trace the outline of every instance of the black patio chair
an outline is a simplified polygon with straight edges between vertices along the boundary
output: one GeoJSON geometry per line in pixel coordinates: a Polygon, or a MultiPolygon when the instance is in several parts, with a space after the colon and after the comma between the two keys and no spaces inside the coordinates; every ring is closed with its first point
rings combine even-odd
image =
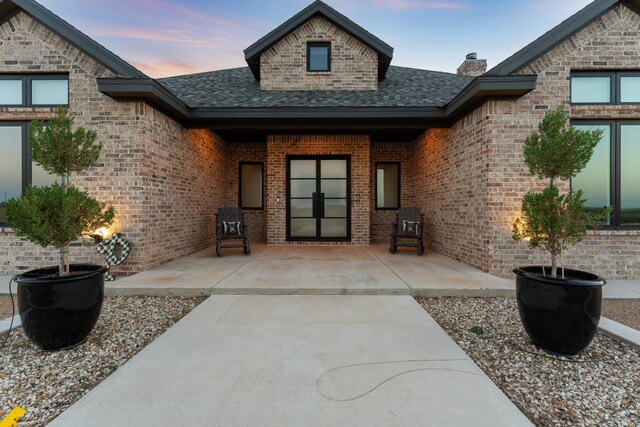
{"type": "Polygon", "coordinates": [[[247,226],[245,222],[241,208],[237,207],[220,208],[216,214],[216,226],[217,230],[216,239],[216,255],[221,257],[223,248],[243,248],[244,254],[250,254],[251,252],[249,243],[248,230],[247,226]],[[227,241],[232,242],[229,244],[222,244],[227,241]],[[243,243],[233,243],[241,240],[243,243]]]}
{"type": "Polygon", "coordinates": [[[416,247],[420,256],[424,254],[423,232],[424,230],[424,214],[420,212],[420,209],[416,207],[401,207],[396,215],[396,220],[393,225],[391,237],[390,252],[395,253],[398,247],[416,247]]]}

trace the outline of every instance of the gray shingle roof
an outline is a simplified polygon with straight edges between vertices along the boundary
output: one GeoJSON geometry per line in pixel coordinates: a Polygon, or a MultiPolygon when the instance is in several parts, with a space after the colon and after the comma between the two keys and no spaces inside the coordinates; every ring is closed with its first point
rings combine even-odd
{"type": "Polygon", "coordinates": [[[237,68],[158,79],[160,83],[190,107],[206,107],[227,108],[242,107],[249,108],[272,107],[438,107],[444,106],[472,81],[472,77],[427,70],[390,66],[385,79],[379,82],[378,91],[262,91],[248,67],[237,68]]]}

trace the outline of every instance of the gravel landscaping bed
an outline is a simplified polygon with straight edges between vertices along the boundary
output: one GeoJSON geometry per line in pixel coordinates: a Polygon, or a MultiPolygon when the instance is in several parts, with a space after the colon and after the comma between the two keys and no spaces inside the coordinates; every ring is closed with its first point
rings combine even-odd
{"type": "Polygon", "coordinates": [[[582,353],[573,359],[550,356],[532,345],[520,323],[515,298],[417,298],[419,302],[425,309],[534,424],[542,426],[640,426],[640,351],[598,333],[593,343],[582,353]]]}
{"type": "MultiPolygon", "coordinates": [[[[54,418],[103,380],[201,302],[205,298],[161,297],[106,297],[104,303],[102,313],[96,326],[85,343],[71,350],[47,353],[40,351],[28,341],[21,328],[12,332],[5,346],[0,352],[0,419],[15,406],[20,406],[27,410],[27,415],[20,421],[19,426],[41,426],[54,418]]],[[[1,345],[7,335],[0,335],[1,345]]]]}
{"type": "Polygon", "coordinates": [[[623,324],[640,331],[640,300],[603,300],[602,305],[602,315],[623,324]]]}
{"type": "MultiPolygon", "coordinates": [[[[0,320],[7,319],[5,318],[11,317],[12,313],[11,299],[10,296],[0,296],[0,320]]],[[[14,302],[16,309],[16,315],[17,313],[17,299],[14,294],[14,302]]]]}

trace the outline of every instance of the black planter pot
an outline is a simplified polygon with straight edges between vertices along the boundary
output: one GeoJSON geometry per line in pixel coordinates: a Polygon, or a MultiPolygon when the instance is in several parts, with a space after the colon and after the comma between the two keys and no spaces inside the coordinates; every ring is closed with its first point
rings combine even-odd
{"type": "Polygon", "coordinates": [[[57,277],[58,267],[51,267],[29,271],[19,276],[16,280],[19,312],[24,332],[31,341],[42,349],[50,351],[74,346],[84,342],[96,323],[100,313],[104,297],[104,276],[107,268],[95,265],[71,264],[71,276],[57,277]]]}
{"type": "MultiPolygon", "coordinates": [[[[573,356],[586,348],[591,342],[596,334],[601,313],[602,287],[606,281],[593,274],[571,269],[565,269],[565,279],[544,277],[540,266],[530,266],[513,269],[516,276],[516,297],[521,320],[525,330],[535,345],[544,350],[553,354],[573,356]]],[[[547,273],[551,272],[551,267],[544,267],[547,273]]]]}

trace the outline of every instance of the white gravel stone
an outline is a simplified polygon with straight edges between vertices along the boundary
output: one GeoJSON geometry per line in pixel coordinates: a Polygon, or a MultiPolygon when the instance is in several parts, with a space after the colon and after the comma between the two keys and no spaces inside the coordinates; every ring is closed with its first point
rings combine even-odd
{"type": "MultiPolygon", "coordinates": [[[[20,427],[44,425],[63,411],[103,380],[201,302],[205,298],[159,297],[106,297],[101,315],[96,326],[85,343],[73,349],[56,352],[44,352],[39,350],[30,342],[20,328],[12,332],[4,348],[0,349],[0,419],[15,406],[20,406],[28,411],[19,423],[20,427]]],[[[0,336],[0,345],[6,337],[0,336]]]]}
{"type": "Polygon", "coordinates": [[[425,309],[450,335],[536,426],[640,426],[640,351],[626,344],[614,340],[599,333],[589,347],[573,359],[551,356],[536,348],[530,341],[521,325],[515,298],[417,298],[425,309]],[[482,327],[485,335],[479,336],[469,331],[474,326],[482,327]]]}

